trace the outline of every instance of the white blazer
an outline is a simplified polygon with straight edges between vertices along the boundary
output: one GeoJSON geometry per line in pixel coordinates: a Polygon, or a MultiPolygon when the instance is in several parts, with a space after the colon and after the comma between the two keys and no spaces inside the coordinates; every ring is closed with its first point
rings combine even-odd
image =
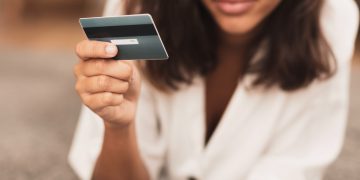
{"type": "MultiPolygon", "coordinates": [[[[320,180],[325,170],[337,157],[342,147],[347,120],[350,62],[352,58],[359,19],[357,7],[353,0],[326,0],[322,14],[321,22],[324,33],[336,57],[338,64],[338,73],[329,80],[324,82],[315,82],[305,89],[290,93],[274,89],[268,92],[253,91],[247,91],[245,87],[252,77],[245,77],[245,80],[239,83],[217,128],[207,146],[204,148],[205,121],[204,98],[204,79],[196,78],[194,84],[171,95],[166,95],[158,91],[144,81],[142,89],[136,120],[137,135],[141,154],[152,179],[171,179],[180,180],[192,177],[202,180],[320,180]]],[[[104,129],[102,120],[85,106],[82,111],[70,152],[69,159],[70,164],[81,179],[90,179],[97,158],[101,147],[104,129]]],[[[108,1],[106,15],[117,15],[121,13],[120,5],[118,0],[108,1]]]]}

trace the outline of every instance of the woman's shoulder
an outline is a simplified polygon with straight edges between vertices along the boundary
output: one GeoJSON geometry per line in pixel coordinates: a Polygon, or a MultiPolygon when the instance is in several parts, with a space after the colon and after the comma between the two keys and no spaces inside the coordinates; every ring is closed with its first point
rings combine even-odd
{"type": "Polygon", "coordinates": [[[339,64],[345,63],[349,63],[352,57],[354,49],[354,45],[357,34],[359,23],[359,11],[357,5],[354,0],[341,0],[343,1],[335,0],[325,0],[323,10],[321,16],[321,24],[325,38],[326,38],[339,64]]]}

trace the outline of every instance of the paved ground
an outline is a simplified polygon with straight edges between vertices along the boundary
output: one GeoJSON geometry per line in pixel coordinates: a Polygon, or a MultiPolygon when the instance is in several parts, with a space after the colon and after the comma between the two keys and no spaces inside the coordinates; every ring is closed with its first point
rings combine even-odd
{"type": "MultiPolygon", "coordinates": [[[[72,65],[77,61],[71,51],[35,51],[23,49],[17,51],[9,47],[0,47],[0,120],[0,179],[18,180],[29,179],[45,180],[54,179],[77,179],[66,162],[66,158],[74,130],[76,125],[80,103],[73,89],[72,65]]],[[[332,167],[327,176],[326,180],[360,180],[360,121],[360,96],[356,93],[360,92],[360,68],[355,68],[352,77],[352,91],[349,129],[344,149],[339,159],[332,167]]]]}
{"type": "Polygon", "coordinates": [[[66,158],[78,115],[80,103],[73,89],[73,77],[71,71],[71,66],[76,60],[70,52],[32,52],[24,50],[19,52],[1,46],[0,55],[0,120],[0,179],[9,180],[14,180],[33,179],[42,180],[57,179],[61,180],[70,179],[76,179],[66,162],[66,158]]]}
{"type": "Polygon", "coordinates": [[[328,173],[325,179],[330,180],[359,180],[360,178],[360,117],[360,67],[356,65],[353,69],[351,84],[350,109],[349,121],[348,125],[347,134],[344,147],[342,152],[340,156],[333,166],[330,168],[328,173]]]}

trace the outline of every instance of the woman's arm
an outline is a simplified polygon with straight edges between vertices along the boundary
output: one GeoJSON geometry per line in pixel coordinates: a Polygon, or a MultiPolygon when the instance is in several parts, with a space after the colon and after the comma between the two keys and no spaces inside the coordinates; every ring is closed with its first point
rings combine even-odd
{"type": "MultiPolygon", "coordinates": [[[[160,179],[160,176],[164,163],[166,149],[165,132],[166,122],[156,114],[157,105],[155,102],[155,93],[150,85],[146,81],[142,81],[141,90],[137,106],[137,111],[135,123],[136,138],[141,157],[146,167],[148,173],[151,179],[160,179]],[[161,124],[162,130],[159,132],[159,124],[161,124]]],[[[94,172],[95,166],[102,150],[105,132],[104,121],[88,107],[83,106],[79,119],[68,158],[70,164],[80,179],[85,180],[91,179],[94,172]]]]}
{"type": "Polygon", "coordinates": [[[148,179],[148,174],[141,160],[136,141],[134,127],[134,122],[136,113],[141,81],[140,74],[134,64],[128,61],[117,61],[110,59],[117,54],[117,49],[115,45],[106,42],[88,41],[81,41],[77,46],[76,52],[80,60],[79,64],[76,65],[74,70],[77,80],[76,85],[76,89],[84,104],[101,118],[105,126],[105,131],[102,149],[94,170],[93,179],[148,179]]]}
{"type": "Polygon", "coordinates": [[[99,156],[94,170],[93,177],[94,180],[115,179],[138,180],[144,180],[149,179],[149,177],[145,167],[140,157],[140,155],[136,141],[134,125],[132,123],[130,126],[123,128],[116,128],[109,126],[105,124],[105,131],[103,144],[101,152],[99,156]]]}

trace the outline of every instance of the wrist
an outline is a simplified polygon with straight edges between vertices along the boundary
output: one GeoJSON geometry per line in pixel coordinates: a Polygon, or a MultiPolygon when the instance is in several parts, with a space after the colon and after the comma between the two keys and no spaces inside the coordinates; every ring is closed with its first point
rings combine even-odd
{"type": "Polygon", "coordinates": [[[104,135],[105,141],[110,140],[108,141],[113,141],[110,139],[117,139],[118,142],[121,142],[122,139],[127,139],[132,136],[132,134],[135,129],[135,128],[132,122],[127,125],[120,125],[116,124],[116,125],[105,122],[105,133],[104,135]]]}
{"type": "Polygon", "coordinates": [[[107,124],[105,125],[105,129],[103,143],[103,149],[106,149],[110,151],[119,151],[119,149],[122,149],[127,146],[128,143],[137,141],[136,140],[135,131],[134,125],[132,123],[128,126],[122,126],[120,127],[107,124]]]}
{"type": "Polygon", "coordinates": [[[133,121],[129,121],[128,123],[116,123],[110,122],[105,120],[104,123],[105,130],[112,131],[126,131],[131,128],[131,127],[133,123],[133,121]]]}

